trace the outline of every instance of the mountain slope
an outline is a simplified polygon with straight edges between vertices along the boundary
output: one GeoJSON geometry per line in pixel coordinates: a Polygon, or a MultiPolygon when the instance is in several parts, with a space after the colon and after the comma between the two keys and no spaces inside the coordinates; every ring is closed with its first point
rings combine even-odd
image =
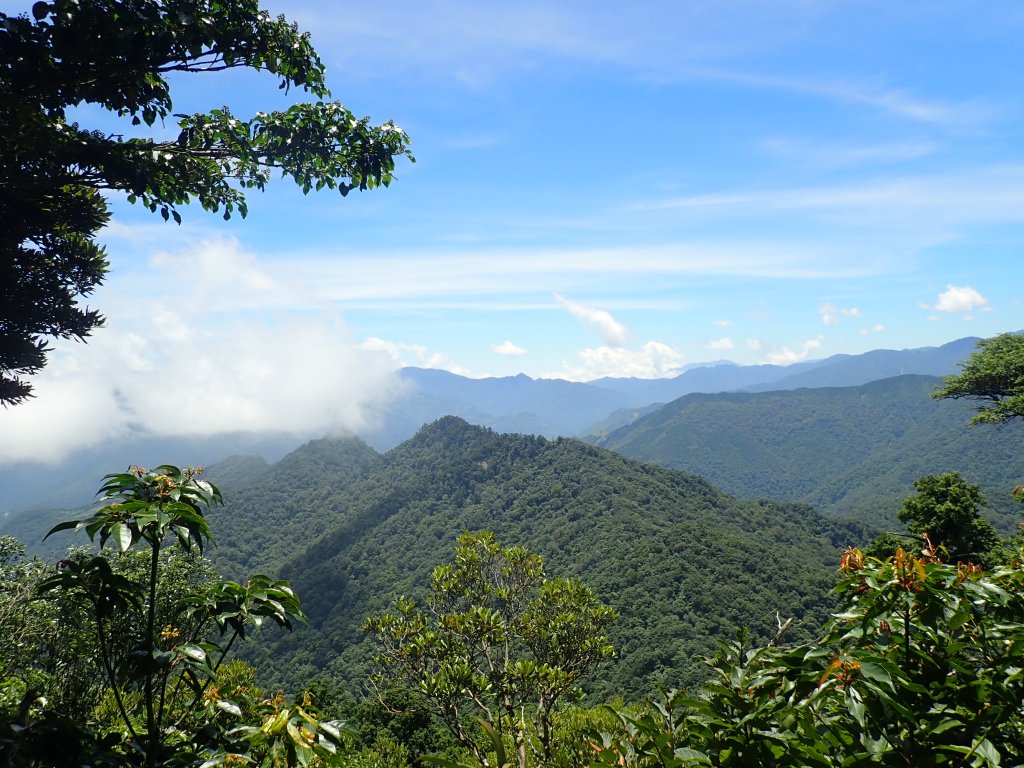
{"type": "Polygon", "coordinates": [[[321,537],[308,546],[275,547],[282,575],[291,579],[310,613],[310,627],[255,650],[262,668],[271,664],[279,682],[294,684],[324,668],[353,687],[362,684],[372,650],[359,629],[366,615],[386,610],[397,594],[423,594],[433,567],[450,557],[457,535],[464,530],[491,529],[506,543],[526,546],[544,556],[549,574],[581,578],[623,615],[611,634],[622,659],[602,674],[596,689],[641,694],[654,678],[677,684],[699,680],[703,669],[697,659],[713,650],[715,637],[730,637],[739,625],[750,625],[760,639],[776,631],[776,609],[786,616],[805,617],[809,628],[825,616],[839,545],[859,538],[860,532],[824,519],[808,506],[736,501],[697,477],[644,464],[574,441],[499,434],[447,417],[423,429],[414,438],[383,457],[383,465],[350,485],[333,508],[319,511],[330,518],[321,537]],[[294,659],[286,669],[273,661],[284,656],[294,659]]]}
{"type": "Polygon", "coordinates": [[[858,355],[843,354],[787,366],[720,363],[693,366],[671,379],[604,378],[584,383],[532,378],[521,374],[513,377],[472,379],[437,369],[405,368],[399,373],[405,385],[404,393],[378,414],[375,428],[361,435],[378,449],[388,449],[409,437],[423,424],[446,415],[456,415],[473,423],[504,431],[550,436],[599,435],[607,431],[606,426],[627,424],[633,409],[670,401],[687,394],[735,391],[761,391],[830,386],[852,386],[904,374],[946,375],[955,372],[957,362],[966,358],[974,349],[976,338],[963,338],[938,347],[901,350],[876,350],[858,355]]]}
{"type": "Polygon", "coordinates": [[[598,444],[633,458],[698,473],[721,488],[743,497],[766,497],[811,503],[833,515],[852,515],[877,525],[892,525],[901,499],[913,493],[912,480],[926,474],[956,470],[987,490],[995,519],[1007,529],[1020,514],[1009,497],[1009,490],[1020,478],[1024,461],[1021,425],[1009,425],[1001,431],[966,427],[971,413],[969,403],[931,400],[929,395],[940,379],[913,375],[885,379],[858,387],[824,388],[760,393],[696,394],[683,397],[606,436],[598,444]]]}
{"type": "MultiPolygon", "coordinates": [[[[330,520],[344,517],[344,494],[348,487],[381,466],[383,460],[373,449],[357,438],[326,438],[308,442],[268,468],[259,476],[225,494],[225,505],[213,509],[210,515],[218,546],[212,554],[219,567],[228,575],[237,578],[266,568],[279,560],[282,552],[303,546],[323,531],[330,520]]],[[[217,483],[224,467],[213,465],[209,472],[210,479],[217,483]]]]}

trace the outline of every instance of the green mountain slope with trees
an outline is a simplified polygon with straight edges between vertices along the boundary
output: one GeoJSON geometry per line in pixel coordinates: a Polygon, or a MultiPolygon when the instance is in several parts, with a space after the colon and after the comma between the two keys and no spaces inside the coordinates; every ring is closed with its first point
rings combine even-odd
{"type": "Polygon", "coordinates": [[[700,474],[714,484],[741,497],[764,497],[811,503],[829,515],[852,516],[873,526],[893,526],[899,503],[919,476],[956,470],[983,488],[990,502],[989,514],[1004,531],[1014,527],[1018,516],[1009,489],[1024,459],[1019,424],[1006,424],[998,437],[983,430],[965,428],[972,412],[968,403],[928,399],[941,379],[908,374],[855,387],[825,388],[759,393],[696,394],[683,397],[607,436],[598,444],[634,458],[700,474]]]}
{"type": "MultiPolygon", "coordinates": [[[[386,610],[397,595],[421,596],[428,584],[430,571],[463,531],[487,530],[543,556],[549,576],[579,578],[622,617],[609,632],[621,658],[598,678],[595,690],[607,695],[640,695],[658,678],[672,684],[697,682],[704,672],[698,659],[747,624],[757,638],[770,638],[777,629],[777,616],[798,618],[798,627],[814,628],[827,614],[839,547],[865,538],[859,530],[824,518],[806,505],[737,501],[694,475],[648,465],[575,441],[500,434],[448,417],[428,426],[343,488],[344,479],[336,476],[309,490],[294,485],[279,495],[270,492],[276,467],[264,482],[237,493],[235,501],[211,514],[221,545],[213,556],[226,571],[266,570],[291,580],[303,598],[311,623],[290,638],[276,638],[256,653],[257,667],[272,671],[277,682],[294,685],[325,671],[355,689],[364,683],[371,651],[360,625],[367,616],[386,610]],[[289,657],[287,668],[274,660],[289,657]]],[[[299,477],[319,474],[305,447],[286,460],[299,477]]]]}

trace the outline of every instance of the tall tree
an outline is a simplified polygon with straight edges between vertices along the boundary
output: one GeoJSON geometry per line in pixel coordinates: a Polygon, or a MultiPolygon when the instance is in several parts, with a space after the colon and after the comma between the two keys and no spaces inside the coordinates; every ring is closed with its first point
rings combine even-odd
{"type": "Polygon", "coordinates": [[[964,398],[980,401],[979,411],[972,420],[972,424],[987,423],[1004,423],[1017,418],[1024,419],[1024,335],[1006,333],[978,342],[978,350],[962,363],[960,373],[945,378],[945,386],[935,391],[932,396],[936,398],[964,398]]]}
{"type": "MultiPolygon", "coordinates": [[[[971,424],[1004,424],[1017,419],[1024,419],[1024,335],[1017,333],[1007,333],[977,342],[978,350],[962,363],[960,373],[945,378],[945,386],[932,393],[932,398],[965,398],[981,401],[978,412],[971,420],[971,424]]],[[[1011,493],[1017,501],[1024,502],[1024,484],[1017,484],[1011,493]]]]}
{"type": "Polygon", "coordinates": [[[396,601],[396,612],[372,618],[364,625],[381,642],[377,683],[402,684],[425,702],[484,767],[491,765],[488,751],[480,745],[473,718],[480,719],[499,745],[507,738],[512,742],[516,768],[526,768],[531,760],[550,765],[554,750],[553,716],[560,701],[574,690],[592,666],[615,655],[604,631],[617,614],[600,603],[586,586],[575,580],[544,578],[541,558],[520,547],[503,548],[490,532],[460,535],[453,562],[434,569],[427,612],[405,597],[396,601]]]}
{"type": "Polygon", "coordinates": [[[979,486],[966,481],[956,472],[920,477],[914,484],[917,494],[906,499],[902,509],[898,514],[900,521],[906,523],[910,533],[917,536],[927,536],[932,547],[945,547],[952,561],[981,562],[1000,539],[990,523],[981,516],[979,509],[986,502],[979,486]]]}
{"type": "Polygon", "coordinates": [[[78,305],[103,279],[108,267],[103,248],[94,240],[110,215],[100,190],[120,190],[166,219],[182,220],[179,208],[195,200],[207,211],[246,215],[245,189],[263,189],[275,171],[290,177],[306,192],[326,187],[346,193],[391,183],[396,156],[408,155],[408,136],[389,121],[376,127],[329,98],[322,64],[306,35],[280,16],[275,19],[251,0],[42,0],[33,4],[30,15],[0,15],[0,221],[5,222],[0,235],[0,404],[16,403],[31,395],[32,385],[23,379],[44,367],[50,338],[83,338],[104,321],[98,311],[78,305]],[[171,140],[103,133],[68,121],[69,108],[92,103],[138,126],[151,126],[172,116],[170,74],[210,73],[242,67],[276,74],[281,89],[302,88],[318,100],[239,119],[226,107],[203,114],[172,114],[180,132],[171,140]]]}

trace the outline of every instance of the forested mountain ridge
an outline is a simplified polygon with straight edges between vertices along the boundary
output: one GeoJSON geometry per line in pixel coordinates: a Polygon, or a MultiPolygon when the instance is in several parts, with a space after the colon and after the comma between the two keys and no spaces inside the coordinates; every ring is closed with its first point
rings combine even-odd
{"type": "MultiPolygon", "coordinates": [[[[395,373],[404,383],[400,395],[367,416],[369,425],[359,436],[379,451],[391,449],[414,434],[424,424],[450,414],[502,432],[599,438],[634,420],[638,413],[690,393],[780,389],[813,386],[858,385],[871,380],[908,373],[939,375],[954,373],[957,362],[972,352],[976,338],[965,338],[937,347],[902,350],[877,350],[859,355],[842,355],[785,366],[720,363],[693,365],[674,378],[654,379],[604,378],[585,383],[551,379],[534,379],[524,375],[495,378],[472,379],[441,370],[406,368],[395,373]]],[[[168,462],[210,464],[238,454],[259,455],[274,462],[314,434],[253,433],[182,437],[162,437],[146,433],[144,423],[137,432],[122,439],[76,451],[57,463],[24,461],[0,467],[0,516],[25,509],[42,510],[86,505],[91,500],[96,478],[134,463],[148,466],[168,462]]]]}
{"type": "MultiPolygon", "coordinates": [[[[250,572],[274,563],[294,548],[303,546],[324,530],[331,521],[344,514],[344,494],[347,488],[384,464],[381,456],[358,438],[325,438],[304,444],[258,476],[249,476],[245,485],[237,485],[225,495],[225,505],[213,511],[215,536],[219,546],[215,553],[216,563],[232,574],[250,572]]],[[[211,466],[207,474],[213,482],[220,482],[222,473],[234,469],[237,458],[211,466]]]]}
{"type": "Polygon", "coordinates": [[[501,434],[449,416],[425,427],[413,438],[382,457],[379,464],[325,501],[290,489],[291,520],[281,521],[257,502],[265,482],[210,517],[222,545],[213,555],[228,570],[263,568],[292,581],[310,615],[310,626],[255,651],[259,668],[271,671],[279,683],[293,684],[325,670],[354,688],[363,684],[371,651],[360,627],[365,616],[387,609],[395,596],[423,594],[433,568],[451,550],[460,532],[484,529],[544,556],[549,575],[579,577],[623,616],[611,632],[621,658],[594,683],[598,692],[640,695],[655,678],[673,684],[697,682],[704,670],[698,659],[713,650],[715,639],[729,638],[741,626],[750,625],[758,638],[770,637],[777,627],[775,611],[798,618],[798,626],[815,627],[827,613],[839,546],[864,540],[862,531],[825,519],[808,506],[735,500],[694,475],[645,464],[572,440],[501,434]],[[285,538],[277,527],[304,531],[298,539],[285,538]],[[292,660],[287,670],[273,661],[287,655],[292,660]]]}
{"type": "Polygon", "coordinates": [[[860,386],[751,393],[692,394],[674,401],[599,440],[598,444],[630,457],[700,474],[718,487],[742,497],[771,498],[811,503],[829,515],[852,516],[875,525],[893,525],[895,512],[918,476],[955,470],[982,486],[988,495],[993,519],[1006,531],[1014,526],[1020,512],[1009,495],[1024,459],[1020,424],[1006,424],[999,433],[966,427],[973,410],[968,402],[930,399],[929,395],[941,381],[933,377],[909,375],[885,379],[860,386]]]}

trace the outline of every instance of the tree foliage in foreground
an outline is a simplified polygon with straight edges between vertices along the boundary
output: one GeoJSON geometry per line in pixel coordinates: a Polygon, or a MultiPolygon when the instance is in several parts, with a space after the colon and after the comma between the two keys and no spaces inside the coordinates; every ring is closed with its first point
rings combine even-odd
{"type": "Polygon", "coordinates": [[[979,401],[978,412],[972,420],[971,424],[990,423],[1003,423],[1019,418],[1024,420],[1024,335],[1007,333],[978,341],[977,351],[961,364],[961,372],[944,378],[945,385],[933,393],[933,398],[964,398],[979,401]]]}
{"type": "Polygon", "coordinates": [[[942,563],[933,549],[915,556],[901,549],[885,560],[866,560],[860,550],[847,550],[842,561],[843,578],[836,590],[842,610],[825,626],[819,642],[793,647],[749,647],[742,639],[725,645],[710,663],[713,675],[700,698],[672,691],[644,713],[619,712],[621,728],[600,735],[598,763],[609,767],[756,766],[862,767],[873,766],[1002,766],[1024,764],[1024,570],[1020,558],[987,572],[975,565],[942,563]]]}
{"type": "Polygon", "coordinates": [[[287,583],[255,575],[244,584],[214,580],[170,596],[161,593],[166,564],[162,550],[200,551],[211,538],[204,511],[220,500],[220,492],[191,469],[162,466],[151,472],[143,469],[107,476],[100,492],[104,503],[90,518],[59,524],[54,531],[72,528],[85,531],[91,539],[124,552],[139,544],[143,554],[140,579],[115,567],[116,557],[108,548],[69,557],[35,587],[40,599],[56,596],[81,608],[89,620],[81,622],[83,648],[76,649],[101,674],[106,702],[75,716],[53,709],[33,674],[41,661],[27,653],[18,666],[25,682],[20,703],[8,708],[0,722],[0,763],[9,766],[157,766],[300,765],[331,758],[342,738],[337,723],[321,722],[306,702],[290,703],[281,696],[262,699],[251,686],[234,684],[222,674],[222,666],[236,642],[266,621],[290,629],[294,622],[306,620],[299,601],[287,583]]]}
{"type": "MultiPolygon", "coordinates": [[[[487,743],[482,741],[479,723],[499,748],[507,739],[513,748],[510,759],[518,768],[551,763],[556,750],[554,720],[559,703],[572,695],[582,678],[597,664],[615,656],[604,631],[617,615],[597,601],[590,589],[574,579],[544,579],[541,558],[520,547],[503,548],[489,532],[461,535],[452,563],[436,567],[426,612],[404,597],[396,601],[395,612],[372,618],[365,625],[380,641],[378,685],[398,684],[408,688],[434,711],[483,767],[493,765],[487,743]]],[[[506,762],[499,758],[495,768],[506,762]]]]}
{"type": "Polygon", "coordinates": [[[263,189],[275,172],[292,178],[305,192],[326,187],[346,193],[391,183],[395,157],[408,154],[406,134],[390,122],[375,127],[330,98],[323,66],[307,36],[281,16],[274,18],[254,0],[39,0],[28,14],[0,17],[0,203],[0,402],[16,403],[32,393],[24,378],[44,366],[48,338],[83,338],[103,322],[99,312],[77,305],[102,281],[107,268],[104,250],[94,239],[110,215],[100,190],[118,190],[167,219],[181,220],[180,207],[195,201],[208,211],[246,214],[245,189],[263,189]],[[212,73],[237,68],[269,72],[278,78],[280,89],[301,88],[319,100],[238,118],[226,107],[191,115],[174,113],[169,76],[181,73],[212,73]],[[69,120],[68,109],[90,104],[126,119],[125,134],[96,131],[69,120]],[[131,135],[171,118],[178,134],[167,139],[131,135]]]}
{"type": "Polygon", "coordinates": [[[900,521],[906,523],[908,531],[913,537],[924,538],[934,547],[944,549],[950,562],[966,561],[986,564],[989,554],[999,542],[999,537],[992,525],[980,515],[980,509],[986,502],[979,486],[966,481],[956,472],[920,477],[914,484],[917,493],[904,501],[903,508],[898,514],[900,521]]]}
{"type": "MultiPolygon", "coordinates": [[[[1024,420],[1024,335],[1008,333],[977,342],[978,350],[962,363],[960,373],[945,378],[945,387],[932,393],[933,398],[965,398],[982,402],[970,424],[992,423],[1002,425],[1017,419],[1024,420]]],[[[1020,502],[1024,502],[1024,484],[1013,487],[1013,497],[1020,502]]]]}

